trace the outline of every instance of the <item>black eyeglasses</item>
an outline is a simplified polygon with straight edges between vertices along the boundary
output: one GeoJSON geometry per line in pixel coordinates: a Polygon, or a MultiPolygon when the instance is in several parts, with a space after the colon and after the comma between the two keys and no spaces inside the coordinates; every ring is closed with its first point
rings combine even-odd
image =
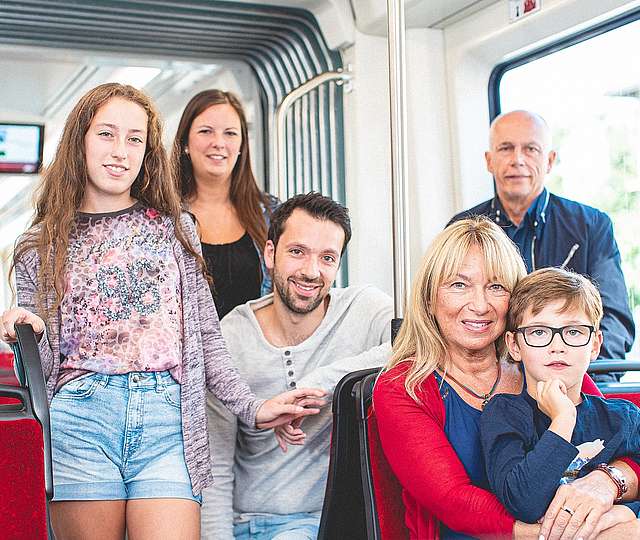
{"type": "Polygon", "coordinates": [[[557,328],[545,326],[530,326],[517,328],[514,332],[522,334],[527,345],[534,347],[544,347],[549,345],[553,340],[555,334],[559,334],[566,345],[573,347],[581,347],[588,344],[592,335],[595,331],[594,326],[588,325],[570,325],[557,328]]]}

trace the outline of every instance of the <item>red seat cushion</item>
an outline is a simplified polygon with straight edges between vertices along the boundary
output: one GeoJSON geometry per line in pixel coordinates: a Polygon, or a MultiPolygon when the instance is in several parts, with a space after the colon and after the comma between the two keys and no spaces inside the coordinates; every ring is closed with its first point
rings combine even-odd
{"type": "Polygon", "coordinates": [[[623,393],[619,394],[614,393],[610,394],[606,394],[606,398],[617,398],[624,399],[633,403],[637,406],[640,407],[640,394],[627,394],[623,393]]]}
{"type": "Polygon", "coordinates": [[[44,458],[42,429],[39,423],[32,419],[6,420],[0,417],[0,537],[15,540],[47,539],[46,502],[44,479],[44,458]]]}
{"type": "MultiPolygon", "coordinates": [[[[14,356],[12,352],[8,351],[0,351],[0,384],[15,386],[19,386],[19,383],[15,376],[13,364],[14,356]]],[[[18,404],[21,402],[17,399],[0,396],[0,405],[14,404],[18,404]]]]}

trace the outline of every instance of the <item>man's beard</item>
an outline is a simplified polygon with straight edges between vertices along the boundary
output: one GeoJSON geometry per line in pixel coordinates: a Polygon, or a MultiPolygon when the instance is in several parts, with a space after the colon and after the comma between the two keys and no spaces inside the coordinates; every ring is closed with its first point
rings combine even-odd
{"type": "Polygon", "coordinates": [[[288,279],[281,276],[274,269],[273,276],[273,280],[276,292],[285,306],[291,311],[298,314],[304,314],[309,313],[316,309],[325,298],[326,294],[322,295],[323,284],[316,281],[296,280],[305,283],[311,283],[320,285],[317,296],[308,298],[303,306],[296,305],[296,300],[300,299],[293,291],[291,286],[288,287],[288,279]]]}

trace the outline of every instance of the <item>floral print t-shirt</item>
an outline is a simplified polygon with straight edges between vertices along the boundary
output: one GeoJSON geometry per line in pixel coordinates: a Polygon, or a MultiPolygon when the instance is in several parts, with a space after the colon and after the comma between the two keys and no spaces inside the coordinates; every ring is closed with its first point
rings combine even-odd
{"type": "Polygon", "coordinates": [[[169,370],[176,381],[181,382],[181,364],[182,319],[180,273],[172,248],[174,232],[172,223],[156,211],[137,203],[128,209],[106,214],[78,214],[75,228],[70,237],[67,256],[65,293],[60,307],[61,319],[60,351],[63,357],[57,388],[84,373],[124,374],[134,371],[160,371],[169,370]]]}

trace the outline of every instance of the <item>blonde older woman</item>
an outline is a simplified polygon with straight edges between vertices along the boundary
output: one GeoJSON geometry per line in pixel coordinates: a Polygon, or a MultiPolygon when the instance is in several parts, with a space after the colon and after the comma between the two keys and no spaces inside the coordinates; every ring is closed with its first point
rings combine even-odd
{"type": "MultiPolygon", "coordinates": [[[[618,487],[603,473],[596,471],[568,486],[560,487],[541,526],[516,522],[489,491],[481,453],[478,426],[483,407],[496,393],[520,393],[524,378],[516,365],[508,361],[503,340],[510,292],[526,271],[517,248],[495,224],[485,218],[472,218],[454,223],[437,236],[427,251],[415,281],[406,316],[394,345],[392,359],[378,381],[374,393],[374,407],[384,453],[403,489],[403,500],[406,510],[405,520],[411,539],[526,538],[589,538],[591,534],[609,534],[612,539],[630,531],[623,531],[611,510],[618,487]],[[569,502],[575,513],[560,511],[569,502]]],[[[625,475],[632,497],[637,495],[637,476],[633,467],[625,462],[615,462],[625,475]]]]}

